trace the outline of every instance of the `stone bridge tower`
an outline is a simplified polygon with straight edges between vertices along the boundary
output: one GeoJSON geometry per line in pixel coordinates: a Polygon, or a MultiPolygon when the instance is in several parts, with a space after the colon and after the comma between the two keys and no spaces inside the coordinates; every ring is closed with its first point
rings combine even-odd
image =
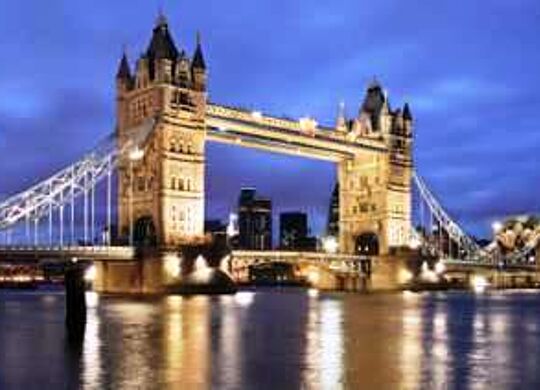
{"type": "Polygon", "coordinates": [[[348,121],[341,112],[336,128],[346,133],[348,138],[359,142],[366,141],[366,150],[353,158],[344,160],[338,164],[339,198],[339,216],[340,249],[346,253],[387,254],[391,249],[408,245],[410,237],[411,221],[411,179],[413,162],[412,157],[412,135],[413,127],[411,111],[407,103],[403,108],[393,111],[390,107],[386,94],[379,83],[374,81],[368,88],[363,102],[356,118],[348,121]]]}
{"type": "Polygon", "coordinates": [[[120,163],[118,173],[118,218],[119,236],[128,242],[128,237],[132,237],[134,243],[144,241],[166,246],[192,241],[204,235],[204,175],[205,123],[207,72],[199,36],[192,58],[188,57],[185,51],[177,48],[168,27],[166,18],[161,14],[156,22],[149,45],[137,62],[133,73],[125,54],[121,60],[116,78],[117,90],[117,141],[122,144],[131,130],[149,118],[155,118],[157,124],[145,147],[143,156],[134,154],[120,163]]]}

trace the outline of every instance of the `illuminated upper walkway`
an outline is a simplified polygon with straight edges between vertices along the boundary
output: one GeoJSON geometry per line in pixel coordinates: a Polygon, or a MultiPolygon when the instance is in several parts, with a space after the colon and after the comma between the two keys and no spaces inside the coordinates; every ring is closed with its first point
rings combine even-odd
{"type": "Polygon", "coordinates": [[[346,133],[340,132],[333,128],[319,126],[317,122],[309,118],[303,118],[298,121],[264,115],[260,112],[254,112],[213,104],[208,104],[206,114],[206,121],[209,140],[269,151],[336,162],[352,157],[366,151],[377,152],[383,152],[387,151],[386,143],[377,139],[368,139],[364,137],[355,139],[348,137],[346,133]]]}

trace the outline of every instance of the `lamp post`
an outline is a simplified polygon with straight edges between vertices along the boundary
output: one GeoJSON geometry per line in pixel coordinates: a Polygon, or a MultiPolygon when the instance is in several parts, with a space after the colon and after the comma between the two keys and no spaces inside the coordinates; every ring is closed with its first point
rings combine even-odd
{"type": "Polygon", "coordinates": [[[133,246],[134,237],[133,214],[133,192],[134,182],[133,177],[134,171],[133,166],[134,162],[139,161],[144,157],[144,151],[138,147],[135,147],[129,154],[130,169],[129,192],[129,245],[133,246]]]}

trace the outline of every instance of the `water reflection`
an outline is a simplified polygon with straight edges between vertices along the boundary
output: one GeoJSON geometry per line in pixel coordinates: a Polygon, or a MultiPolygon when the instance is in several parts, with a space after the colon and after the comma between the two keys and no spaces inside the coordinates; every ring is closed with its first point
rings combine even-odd
{"type": "Polygon", "coordinates": [[[343,338],[343,313],[342,301],[327,298],[317,299],[318,294],[313,294],[309,289],[308,294],[309,298],[306,332],[306,344],[305,363],[306,369],[304,373],[303,382],[308,388],[331,388],[335,389],[342,388],[343,384],[343,357],[344,353],[343,338]]]}
{"type": "Polygon", "coordinates": [[[94,388],[97,384],[101,384],[101,379],[103,375],[101,357],[100,319],[98,311],[99,298],[97,294],[93,292],[86,292],[87,310],[87,323],[85,329],[85,333],[82,348],[82,379],[81,384],[83,388],[94,388]]]}
{"type": "Polygon", "coordinates": [[[400,383],[402,388],[411,389],[418,388],[421,382],[422,342],[422,337],[423,319],[421,313],[421,297],[417,294],[405,291],[402,296],[401,330],[400,345],[400,355],[399,359],[400,383]]]}
{"type": "Polygon", "coordinates": [[[66,342],[63,315],[63,294],[5,294],[0,301],[0,388],[88,388],[223,388],[232,389],[255,388],[331,388],[403,388],[539,388],[540,312],[540,294],[507,295],[431,294],[375,295],[312,293],[302,290],[275,290],[222,297],[132,299],[102,298],[89,305],[85,335],[80,345],[66,342]]]}
{"type": "Polygon", "coordinates": [[[166,313],[162,320],[164,328],[163,346],[165,358],[164,378],[160,378],[160,382],[168,387],[172,388],[181,383],[189,387],[193,387],[206,383],[209,373],[210,344],[209,309],[210,301],[205,297],[199,297],[187,299],[179,297],[167,297],[165,303],[166,313]]]}

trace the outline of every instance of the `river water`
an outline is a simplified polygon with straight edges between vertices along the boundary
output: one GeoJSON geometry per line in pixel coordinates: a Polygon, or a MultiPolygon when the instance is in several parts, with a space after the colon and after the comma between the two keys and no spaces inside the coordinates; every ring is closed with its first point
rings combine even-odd
{"type": "Polygon", "coordinates": [[[228,389],[421,389],[472,388],[477,389],[540,388],[540,293],[526,292],[391,294],[384,295],[332,294],[299,289],[277,289],[254,292],[243,291],[233,296],[184,298],[176,296],[148,299],[106,298],[88,292],[88,321],[82,343],[68,342],[64,327],[64,295],[59,292],[16,292],[0,291],[0,389],[159,389],[223,388],[228,389]]]}

